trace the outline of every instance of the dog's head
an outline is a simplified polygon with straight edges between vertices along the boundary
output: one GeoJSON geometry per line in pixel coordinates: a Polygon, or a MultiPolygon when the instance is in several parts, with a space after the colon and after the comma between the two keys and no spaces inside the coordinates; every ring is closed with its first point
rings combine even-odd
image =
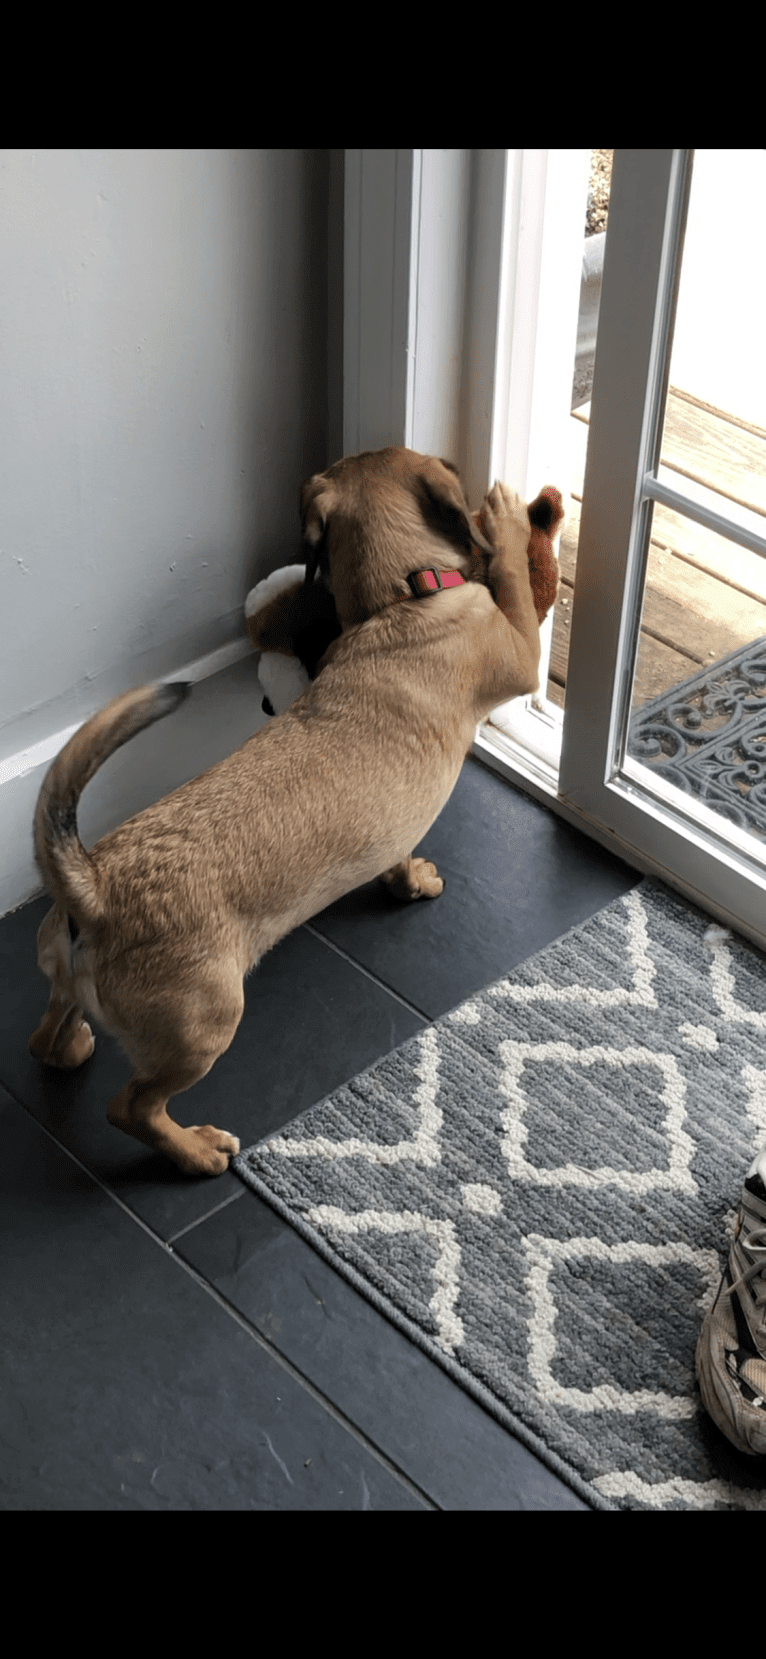
{"type": "Polygon", "coordinates": [[[363,621],[398,600],[412,597],[406,578],[411,571],[428,566],[460,570],[463,576],[477,578],[483,574],[471,548],[477,546],[490,555],[493,549],[473,522],[457,471],[453,464],[403,448],[389,448],[347,457],[303,483],[300,503],[307,583],[313,582],[317,569],[333,597],[343,630],[363,621]]]}

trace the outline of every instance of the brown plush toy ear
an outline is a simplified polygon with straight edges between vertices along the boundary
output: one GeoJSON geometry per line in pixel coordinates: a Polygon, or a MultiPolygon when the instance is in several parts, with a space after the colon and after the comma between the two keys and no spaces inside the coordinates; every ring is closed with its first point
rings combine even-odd
{"type": "MultiPolygon", "coordinates": [[[[559,570],[551,539],[559,530],[565,515],[562,495],[554,486],[546,486],[527,508],[531,529],[527,552],[531,584],[538,624],[542,622],[555,602],[559,587],[559,570]]],[[[475,514],[474,523],[477,528],[481,527],[481,514],[475,514]]]]}
{"type": "Polygon", "coordinates": [[[557,532],[565,516],[562,495],[554,486],[546,486],[528,507],[531,529],[528,551],[530,580],[538,623],[541,624],[556,600],[559,588],[559,570],[552,544],[552,538],[557,532]]]}
{"type": "Polygon", "coordinates": [[[252,642],[258,650],[297,657],[306,669],[312,681],[316,676],[318,665],[332,641],[340,635],[341,630],[333,597],[321,582],[312,582],[311,586],[300,585],[277,595],[272,601],[247,620],[247,626],[252,642]]]}

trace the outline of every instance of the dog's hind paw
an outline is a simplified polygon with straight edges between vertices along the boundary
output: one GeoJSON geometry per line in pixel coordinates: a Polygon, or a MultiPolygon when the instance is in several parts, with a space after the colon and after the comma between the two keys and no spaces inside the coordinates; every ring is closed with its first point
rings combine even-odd
{"type": "Polygon", "coordinates": [[[229,1166],[230,1159],[240,1152],[240,1142],[238,1138],[211,1125],[193,1126],[183,1131],[184,1137],[195,1137],[195,1146],[187,1140],[181,1155],[175,1151],[171,1154],[184,1172],[191,1175],[206,1175],[213,1176],[224,1173],[229,1166]]]}
{"type": "Polygon", "coordinates": [[[95,1047],[95,1038],[88,1023],[82,1019],[72,1035],[62,1041],[52,1043],[47,1035],[44,1024],[29,1040],[29,1050],[33,1057],[54,1068],[65,1070],[72,1070],[80,1066],[93,1054],[95,1047]]]}
{"type": "Polygon", "coordinates": [[[435,865],[423,858],[410,857],[382,874],[381,879],[396,898],[405,902],[416,900],[422,897],[434,898],[440,895],[444,889],[445,882],[439,875],[435,865]]]}

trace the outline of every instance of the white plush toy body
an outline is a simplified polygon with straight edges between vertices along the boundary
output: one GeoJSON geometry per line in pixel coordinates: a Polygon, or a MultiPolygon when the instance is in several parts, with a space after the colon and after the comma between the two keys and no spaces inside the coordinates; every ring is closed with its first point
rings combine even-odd
{"type": "MultiPolygon", "coordinates": [[[[282,653],[263,651],[259,657],[258,676],[265,694],[264,707],[267,713],[281,714],[312,684],[306,669],[296,656],[288,656],[282,653]]],[[[292,565],[278,569],[255,585],[246,597],[244,609],[246,618],[250,618],[286,589],[305,579],[305,565],[292,565]]]]}

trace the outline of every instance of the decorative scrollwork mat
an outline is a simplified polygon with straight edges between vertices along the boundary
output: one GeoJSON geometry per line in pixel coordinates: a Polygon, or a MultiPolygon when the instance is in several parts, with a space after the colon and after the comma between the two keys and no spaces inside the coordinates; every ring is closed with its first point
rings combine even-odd
{"type": "Polygon", "coordinates": [[[766,637],[736,651],[644,705],[631,718],[627,752],[653,772],[685,792],[697,796],[714,811],[761,838],[766,838],[766,637]]]}

